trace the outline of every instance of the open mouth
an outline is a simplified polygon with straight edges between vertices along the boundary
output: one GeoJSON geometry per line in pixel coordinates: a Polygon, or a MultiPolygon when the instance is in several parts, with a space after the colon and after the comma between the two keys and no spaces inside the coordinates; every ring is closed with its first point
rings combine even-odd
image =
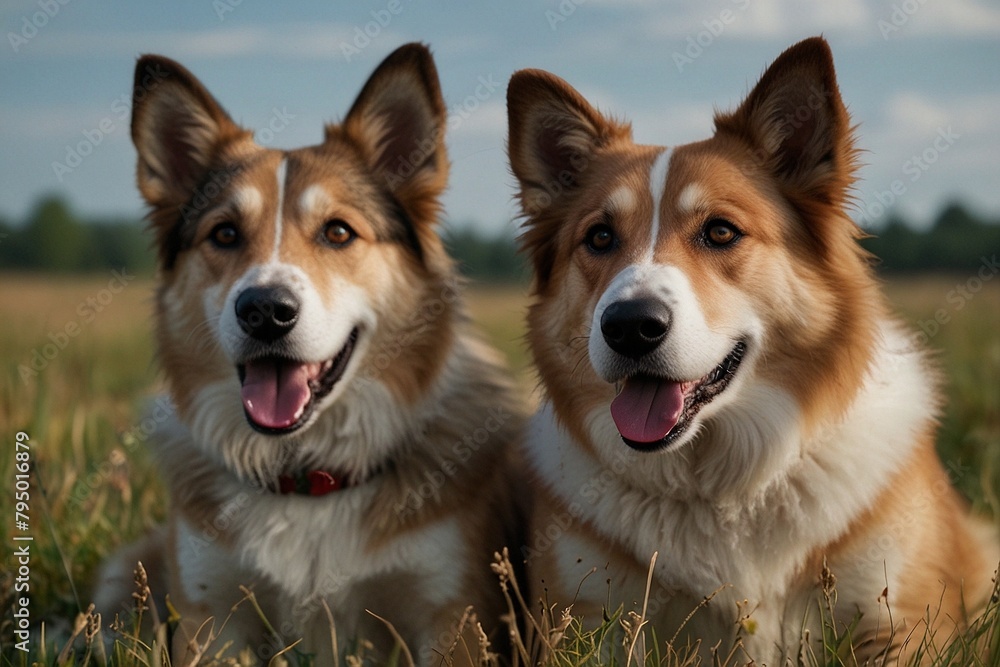
{"type": "Polygon", "coordinates": [[[627,378],[621,391],[611,404],[611,413],[622,439],[628,446],[641,451],[652,451],[668,446],[677,440],[688,428],[699,411],[725,390],[730,383],[742,361],[748,346],[741,340],[714,370],[699,380],[682,382],[645,375],[638,375],[627,378]]]}
{"type": "Polygon", "coordinates": [[[278,356],[267,356],[245,362],[237,366],[245,415],[250,425],[260,432],[270,434],[283,434],[295,431],[308,421],[317,402],[330,393],[343,374],[352,356],[360,332],[355,326],[342,349],[333,358],[322,362],[306,362],[278,356]]]}

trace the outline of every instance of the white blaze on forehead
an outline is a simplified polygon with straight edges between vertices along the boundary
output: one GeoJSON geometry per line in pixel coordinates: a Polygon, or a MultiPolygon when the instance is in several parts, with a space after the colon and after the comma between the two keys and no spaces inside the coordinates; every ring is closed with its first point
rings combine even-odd
{"type": "Polygon", "coordinates": [[[245,186],[238,189],[235,194],[233,200],[237,208],[242,215],[249,217],[257,216],[263,211],[263,198],[260,192],[257,188],[250,186],[245,186]]]}
{"type": "Polygon", "coordinates": [[[332,199],[321,185],[317,183],[311,185],[304,190],[300,196],[298,202],[298,207],[299,211],[303,216],[307,216],[319,213],[326,213],[325,209],[329,207],[332,199]]]}
{"type": "Polygon", "coordinates": [[[277,193],[275,223],[275,238],[272,256],[272,261],[277,262],[279,258],[279,254],[283,228],[283,212],[284,204],[285,184],[287,172],[287,158],[283,158],[280,163],[276,171],[276,176],[278,189],[277,193]]]}
{"type": "Polygon", "coordinates": [[[653,211],[651,221],[651,235],[646,256],[647,262],[652,262],[661,224],[660,211],[665,190],[670,158],[673,152],[673,148],[666,148],[658,155],[653,164],[650,171],[650,191],[653,202],[653,211]]]}
{"type": "Polygon", "coordinates": [[[706,198],[704,189],[697,183],[690,183],[683,188],[678,199],[678,206],[681,212],[686,213],[693,213],[705,207],[706,198]]]}

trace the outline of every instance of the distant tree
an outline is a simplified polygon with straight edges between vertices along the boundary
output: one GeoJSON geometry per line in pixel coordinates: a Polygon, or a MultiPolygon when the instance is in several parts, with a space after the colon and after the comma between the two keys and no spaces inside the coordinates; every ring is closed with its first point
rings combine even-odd
{"type": "Polygon", "coordinates": [[[63,198],[51,196],[42,200],[35,206],[22,226],[13,227],[0,220],[0,270],[23,270],[66,273],[97,272],[124,268],[134,273],[152,273],[155,263],[149,237],[140,222],[128,220],[106,221],[83,221],[76,217],[63,198]]]}
{"type": "Polygon", "coordinates": [[[977,266],[985,255],[1000,252],[1000,224],[991,223],[980,219],[959,203],[952,203],[947,205],[936,218],[931,228],[925,232],[919,232],[894,215],[877,235],[862,242],[865,247],[879,258],[878,267],[884,273],[902,272],[911,273],[934,271],[968,271],[977,266]]]}
{"type": "Polygon", "coordinates": [[[512,235],[503,232],[491,237],[485,235],[470,224],[466,224],[459,227],[452,227],[446,230],[444,237],[446,246],[457,262],[463,275],[484,282],[505,283],[526,281],[528,274],[522,257],[517,251],[516,242],[512,235]]]}
{"type": "Polygon", "coordinates": [[[942,209],[936,220],[934,227],[934,231],[948,231],[959,232],[969,234],[975,234],[978,228],[982,226],[982,222],[973,216],[967,209],[957,202],[951,202],[942,209]]]}
{"type": "Polygon", "coordinates": [[[13,230],[6,220],[0,219],[0,269],[11,266],[9,259],[11,256],[10,251],[15,240],[15,235],[13,230]]]}
{"type": "Polygon", "coordinates": [[[146,233],[142,224],[136,221],[95,222],[90,229],[96,253],[95,260],[99,262],[99,268],[126,268],[133,272],[142,273],[151,273],[155,267],[155,256],[151,246],[152,241],[151,236],[146,233]]]}
{"type": "Polygon", "coordinates": [[[21,255],[27,268],[56,272],[77,272],[89,268],[87,258],[92,249],[90,234],[80,221],[74,217],[65,201],[58,197],[47,197],[38,203],[21,234],[18,245],[21,255]]]}

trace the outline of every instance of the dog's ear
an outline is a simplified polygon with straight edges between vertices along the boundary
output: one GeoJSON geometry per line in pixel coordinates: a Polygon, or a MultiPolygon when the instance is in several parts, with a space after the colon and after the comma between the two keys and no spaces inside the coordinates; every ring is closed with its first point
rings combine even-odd
{"type": "Polygon", "coordinates": [[[341,126],[327,126],[327,140],[344,135],[359,148],[369,165],[415,221],[435,221],[440,208],[439,197],[447,183],[448,161],[444,138],[446,119],[446,110],[434,61],[428,48],[418,42],[400,46],[382,62],[370,77],[355,101],[341,126]]]}
{"type": "Polygon", "coordinates": [[[855,154],[849,117],[838,90],[831,48],[822,37],[814,37],[798,43],[784,51],[767,70],[742,104],[732,113],[715,115],[716,133],[736,135],[751,147],[753,159],[773,173],[780,181],[789,199],[839,205],[843,203],[852,180],[855,167],[855,154]]]}
{"type": "Polygon", "coordinates": [[[544,289],[550,277],[555,259],[556,226],[561,223],[559,200],[577,189],[597,150],[618,139],[631,140],[631,126],[607,118],[597,111],[586,99],[564,80],[548,72],[528,69],[516,72],[510,80],[507,93],[509,131],[507,147],[512,170],[519,183],[519,198],[525,219],[525,230],[518,241],[533,263],[537,289],[544,289]]]}
{"type": "Polygon", "coordinates": [[[507,93],[509,131],[508,150],[512,171],[519,181],[522,209],[529,220],[549,207],[561,194],[577,187],[595,151],[615,138],[630,138],[631,126],[618,123],[603,116],[578,92],[564,80],[548,72],[528,69],[516,72],[510,80],[507,93]]]}
{"type": "Polygon", "coordinates": [[[137,62],[134,78],[131,135],[138,152],[137,182],[141,193],[148,203],[157,207],[179,206],[185,203],[205,176],[215,156],[230,141],[252,137],[251,133],[237,126],[201,83],[183,65],[162,56],[145,55],[137,62]]]}

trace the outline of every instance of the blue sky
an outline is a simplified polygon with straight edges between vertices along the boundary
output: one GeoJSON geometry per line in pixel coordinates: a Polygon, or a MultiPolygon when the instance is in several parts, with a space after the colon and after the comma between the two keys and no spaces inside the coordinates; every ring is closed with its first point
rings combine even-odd
{"type": "Polygon", "coordinates": [[[140,216],[144,210],[133,183],[135,154],[128,133],[128,103],[134,58],[146,52],[166,54],[189,66],[238,121],[260,131],[277,118],[277,133],[258,132],[258,140],[285,149],[319,141],[323,123],[341,118],[375,64],[405,41],[426,41],[434,51],[452,121],[448,139],[453,175],[445,200],[447,219],[496,231],[514,225],[513,184],[504,155],[506,82],[513,71],[526,67],[545,68],[564,77],[604,111],[632,120],[637,141],[671,145],[704,138],[711,132],[713,109],[735,106],[770,61],[794,41],[822,32],[833,46],[842,93],[859,127],[859,144],[865,150],[856,217],[868,226],[884,221],[886,203],[919,224],[926,224],[949,199],[960,198],[982,214],[1000,218],[1000,5],[994,0],[845,0],[818,2],[791,0],[689,0],[668,3],[649,0],[564,0],[560,2],[391,0],[281,3],[262,0],[203,0],[199,2],[88,2],[84,0],[6,0],[1,10],[5,36],[0,48],[0,153],[0,216],[17,222],[44,193],[63,193],[82,215],[140,216]]]}

